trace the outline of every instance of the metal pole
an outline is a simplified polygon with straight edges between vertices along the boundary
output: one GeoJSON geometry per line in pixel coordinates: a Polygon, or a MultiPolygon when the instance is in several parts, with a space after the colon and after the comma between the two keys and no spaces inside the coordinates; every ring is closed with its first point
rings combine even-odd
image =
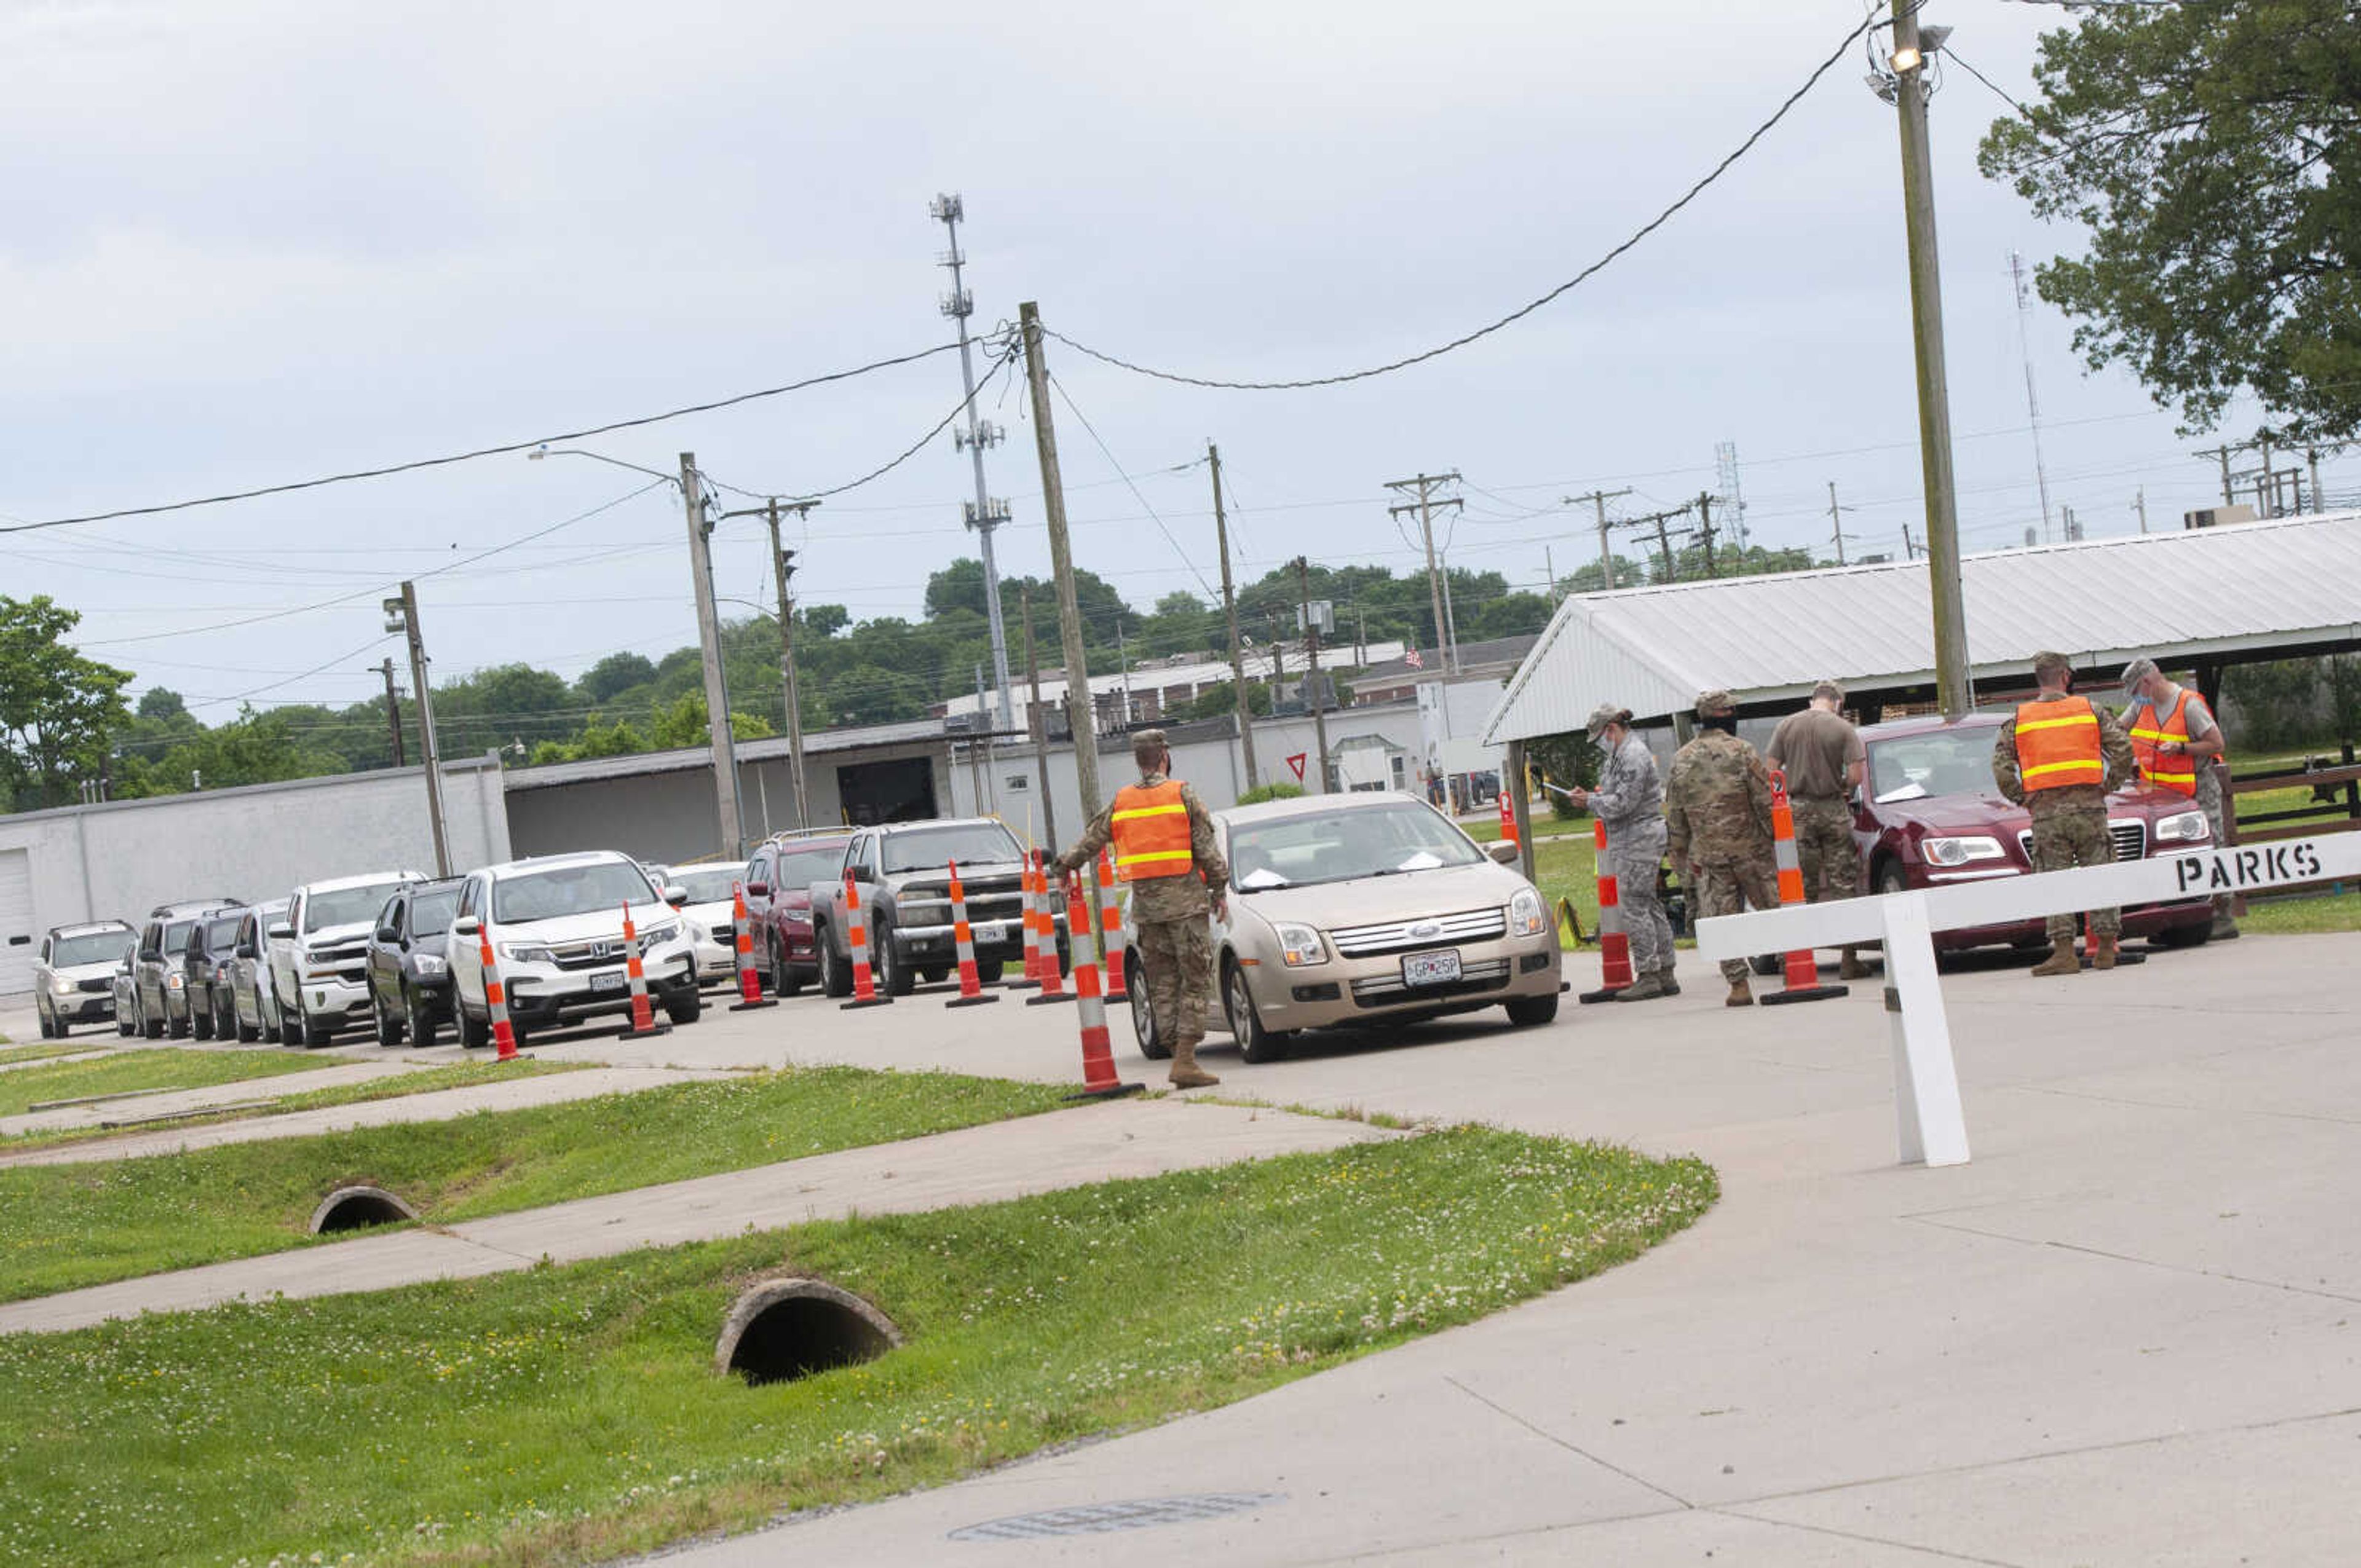
{"type": "MultiPolygon", "coordinates": [[[[774,497],[766,509],[774,564],[778,615],[784,714],[789,743],[796,819],[798,828],[809,828],[803,739],[797,683],[792,647],[792,606],[788,583],[795,570],[782,546],[779,502],[774,497]]],[[[818,502],[807,502],[795,509],[803,513],[818,502]]]]}
{"type": "Polygon", "coordinates": [[[2148,523],[2145,506],[2144,487],[2140,487],[2136,492],[2135,509],[2137,514],[2140,532],[2144,535],[2148,532],[2148,523]]]}
{"type": "Polygon", "coordinates": [[[405,580],[401,586],[401,608],[411,656],[421,733],[421,743],[437,876],[446,878],[452,874],[439,759],[428,674],[429,663],[425,651],[414,583],[405,580]]]}
{"type": "Polygon", "coordinates": [[[719,632],[701,488],[693,453],[681,453],[679,461],[690,547],[694,592],[703,660],[703,674],[717,800],[719,850],[725,859],[741,859],[745,852],[735,770],[734,744],[719,643],[719,632]]]}
{"type": "Polygon", "coordinates": [[[1035,747],[1038,781],[1042,805],[1044,838],[1054,847],[1057,841],[1054,821],[1054,800],[1051,784],[1046,714],[1042,705],[1038,663],[1035,646],[1030,611],[1029,586],[1020,586],[1020,611],[1024,624],[1024,647],[1030,687],[1030,708],[1027,726],[1035,747]]]}
{"type": "MultiPolygon", "coordinates": [[[[1927,71],[1922,60],[1898,76],[1897,93],[1928,553],[1937,694],[1943,716],[1956,720],[1972,707],[1960,556],[1952,444],[1947,387],[1938,261],[1927,115],[1927,71]]],[[[1921,51],[1921,11],[1916,6],[1898,10],[1894,30],[1896,51],[1921,51]]]]}
{"type": "Polygon", "coordinates": [[[2307,448],[2307,459],[2310,476],[2312,511],[2317,513],[2327,510],[2322,493],[2320,473],[2320,453],[2317,446],[2307,448]]]}
{"type": "Polygon", "coordinates": [[[1444,561],[1441,576],[1446,640],[1444,664],[1447,671],[1456,673],[1459,667],[1455,625],[1455,609],[1448,576],[1447,558],[1444,561]]]}
{"type": "Polygon", "coordinates": [[[1327,748],[1323,707],[1319,687],[1319,627],[1310,615],[1308,591],[1308,559],[1300,554],[1294,563],[1299,576],[1300,602],[1302,608],[1308,665],[1306,690],[1314,718],[1316,754],[1306,774],[1311,794],[1327,794],[1325,773],[1327,748]]]}
{"type": "Polygon", "coordinates": [[[1031,400],[1066,671],[1069,713],[1072,715],[1077,693],[1082,700],[1081,720],[1072,725],[1078,787],[1086,821],[1095,820],[1102,805],[1097,762],[1095,709],[1090,695],[1085,652],[1070,548],[1067,519],[1050,405],[1042,333],[1036,302],[1020,303],[1020,323],[1031,400]]]}
{"type": "Polygon", "coordinates": [[[2021,254],[2014,250],[2010,251],[2010,263],[2016,301],[2021,348],[2026,389],[2029,422],[2037,470],[2037,481],[2042,511],[2044,542],[2050,540],[2051,510],[2041,444],[2039,417],[2026,323],[2029,301],[2024,280],[2021,254]]]}
{"type": "Polygon", "coordinates": [[[975,387],[967,320],[972,303],[963,286],[964,258],[958,249],[957,225],[964,208],[956,195],[938,199],[936,214],[947,225],[950,247],[943,263],[951,272],[954,290],[945,310],[956,320],[962,377],[967,444],[972,451],[976,515],[972,525],[977,532],[983,572],[988,625],[997,696],[998,729],[1013,729],[1009,665],[998,577],[992,536],[1000,520],[994,517],[987,491],[983,462],[985,433],[975,411],[975,387]]]}
{"type": "Polygon", "coordinates": [[[1258,771],[1251,726],[1251,706],[1246,680],[1228,543],[1218,447],[1209,440],[1208,451],[1212,477],[1224,604],[1238,729],[1247,789],[1258,788],[1258,771]]]}
{"type": "Polygon", "coordinates": [[[392,767],[399,768],[407,765],[395,679],[393,662],[390,656],[383,660],[380,668],[385,683],[392,767]]]}

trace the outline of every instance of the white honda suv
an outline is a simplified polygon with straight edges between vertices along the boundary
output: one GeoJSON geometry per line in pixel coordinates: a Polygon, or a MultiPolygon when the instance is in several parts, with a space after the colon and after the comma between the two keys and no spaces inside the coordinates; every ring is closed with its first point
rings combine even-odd
{"type": "Polygon", "coordinates": [[[271,986],[283,1044],[325,1046],[338,1030],[371,1020],[365,952],[379,913],[390,895],[404,885],[429,880],[417,871],[390,871],[324,881],[297,888],[290,896],[284,938],[271,933],[268,951],[271,986]]]}
{"type": "Polygon", "coordinates": [[[636,861],[616,851],[590,851],[525,859],[472,871],[461,887],[447,947],[455,1012],[464,1045],[479,1048],[492,1037],[482,954],[488,934],[514,1031],[521,1044],[529,1029],[563,1026],[598,1014],[629,1013],[630,1000],[622,932],[624,907],[629,905],[638,938],[648,991],[676,1025],[695,1022],[701,1014],[694,940],[675,905],[686,896],[680,888],[655,889],[636,861]]]}

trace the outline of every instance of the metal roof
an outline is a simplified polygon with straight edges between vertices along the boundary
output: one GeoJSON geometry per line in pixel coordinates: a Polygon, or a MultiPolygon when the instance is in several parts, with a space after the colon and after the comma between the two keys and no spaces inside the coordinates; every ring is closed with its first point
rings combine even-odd
{"type": "MultiPolygon", "coordinates": [[[[1598,704],[1611,698],[1643,721],[1688,709],[1700,690],[1726,688],[1741,703],[1801,699],[1819,679],[1836,679],[1857,692],[1928,685],[1934,676],[1928,566],[1921,560],[1672,585],[1569,597],[1505,689],[1484,727],[1488,745],[1579,729],[1598,704]]],[[[2146,652],[2171,661],[2361,641],[2361,512],[2345,512],[1975,554],[1961,563],[1971,674],[1980,679],[2026,673],[2034,653],[2050,648],[2071,655],[2081,669],[2111,669],[2146,652]]]]}
{"type": "MultiPolygon", "coordinates": [[[[1234,674],[1229,661],[1225,658],[1179,663],[1140,661],[1128,669],[1092,674],[1088,683],[1094,698],[1129,691],[1136,694],[1180,686],[1199,686],[1229,682],[1234,674]]],[[[1246,647],[1243,662],[1250,680],[1273,671],[1272,645],[1265,641],[1246,647]]],[[[1372,663],[1400,660],[1408,645],[1389,639],[1362,644],[1359,656],[1372,663]]],[[[1323,641],[1323,674],[1349,667],[1352,661],[1343,658],[1355,644],[1331,637],[1323,641]]],[[[1039,684],[1044,706],[1061,706],[1067,698],[1063,670],[1044,672],[1039,684]]],[[[1303,642],[1290,641],[1279,645],[1279,658],[1286,669],[1301,673],[1304,663],[1303,642]]],[[[970,693],[949,697],[941,706],[946,716],[976,712],[979,699],[970,693]]],[[[1021,675],[1012,682],[1012,699],[1020,704],[1031,700],[1031,688],[1021,675]]],[[[985,707],[994,705],[987,691],[985,707]]]]}
{"type": "MultiPolygon", "coordinates": [[[[690,748],[634,753],[507,770],[502,780],[505,794],[621,777],[694,770],[711,771],[712,754],[709,745],[690,748]]],[[[807,755],[947,740],[943,721],[938,718],[806,732],[803,741],[807,755]]],[[[788,737],[775,736],[735,741],[735,755],[741,764],[786,758],[792,753],[788,737]]]]}

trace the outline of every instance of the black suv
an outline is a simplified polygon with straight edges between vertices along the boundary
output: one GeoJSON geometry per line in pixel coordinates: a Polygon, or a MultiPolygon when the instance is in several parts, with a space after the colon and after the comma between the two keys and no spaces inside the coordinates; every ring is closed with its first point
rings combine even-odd
{"type": "Polygon", "coordinates": [[[232,1016],[231,962],[244,910],[235,909],[196,920],[182,948],[183,1011],[192,1032],[197,1039],[235,1038],[236,1029],[232,1016]]]}
{"type": "Polygon", "coordinates": [[[158,905],[140,936],[134,972],[134,995],[137,1032],[148,1038],[188,1036],[192,1027],[183,966],[190,938],[202,917],[245,906],[238,899],[219,899],[158,905]]]}
{"type": "Polygon", "coordinates": [[[445,955],[446,938],[464,879],[453,878],[422,883],[395,893],[380,912],[366,948],[365,961],[376,1036],[380,1046],[401,1045],[406,1035],[421,1047],[434,1045],[437,1025],[453,1021],[451,979],[445,955]]]}

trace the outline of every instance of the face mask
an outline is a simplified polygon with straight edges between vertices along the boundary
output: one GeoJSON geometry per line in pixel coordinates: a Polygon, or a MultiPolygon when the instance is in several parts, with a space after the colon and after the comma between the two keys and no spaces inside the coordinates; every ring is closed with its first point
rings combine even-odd
{"type": "Polygon", "coordinates": [[[1722,716],[1702,717],[1697,720],[1701,728],[1719,731],[1735,736],[1738,722],[1735,714],[1722,716]]]}

